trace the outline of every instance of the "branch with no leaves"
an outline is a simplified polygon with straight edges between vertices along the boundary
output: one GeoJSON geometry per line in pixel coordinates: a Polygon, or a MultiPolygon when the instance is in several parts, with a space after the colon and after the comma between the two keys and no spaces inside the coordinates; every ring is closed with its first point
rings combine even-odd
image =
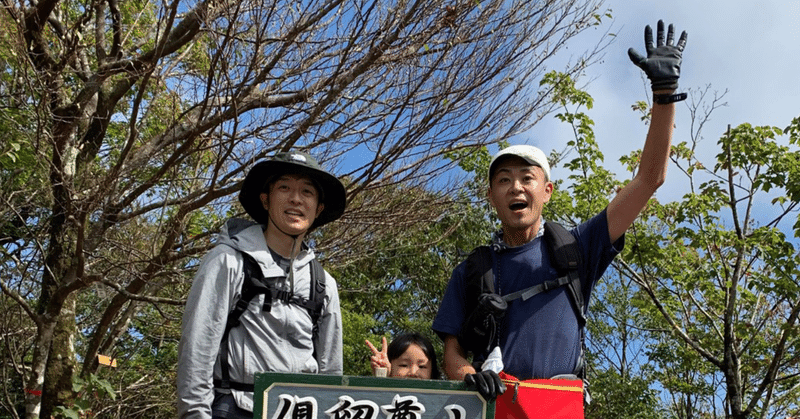
{"type": "Polygon", "coordinates": [[[128,299],[136,301],[149,302],[149,303],[158,304],[160,303],[174,305],[185,305],[185,300],[181,300],[158,297],[129,293],[124,287],[117,283],[108,279],[100,278],[98,282],[110,287],[128,299]]]}

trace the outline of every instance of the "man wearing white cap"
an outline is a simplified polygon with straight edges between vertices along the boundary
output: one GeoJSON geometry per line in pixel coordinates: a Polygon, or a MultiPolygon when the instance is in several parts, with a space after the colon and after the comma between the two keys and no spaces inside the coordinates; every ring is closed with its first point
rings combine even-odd
{"type": "MultiPolygon", "coordinates": [[[[497,310],[496,340],[502,354],[503,371],[521,380],[544,379],[567,374],[579,374],[583,368],[582,351],[583,316],[593,287],[624,244],[624,234],[659,186],[664,182],[668,165],[675,107],[674,102],[685,99],[686,94],[675,94],[686,32],[673,47],[673,28],[670,24],[665,43],[663,22],[658,23],[658,45],[653,44],[652,29],[647,25],[645,32],[647,59],[631,49],[629,55],[632,61],[646,72],[651,81],[654,95],[652,118],[636,176],[615,196],[606,209],[570,232],[580,253],[578,293],[566,286],[547,287],[525,298],[488,299],[487,312],[497,310]],[[570,296],[571,292],[582,295],[582,304],[570,296]],[[583,310],[575,310],[577,305],[583,305],[583,310]]],[[[502,229],[496,233],[491,248],[490,261],[494,284],[493,295],[508,296],[546,282],[554,282],[559,275],[551,259],[553,252],[543,238],[547,223],[542,217],[543,206],[550,200],[553,190],[547,158],[540,149],[528,145],[515,145],[499,151],[492,160],[489,171],[488,199],[502,223],[502,229]]],[[[464,335],[464,325],[468,323],[477,303],[469,301],[467,289],[475,277],[466,261],[455,269],[432,327],[445,342],[444,364],[448,377],[474,384],[484,396],[493,399],[506,389],[495,372],[478,370],[467,360],[468,352],[473,352],[476,360],[485,357],[487,352],[464,349],[472,344],[464,335]]]]}

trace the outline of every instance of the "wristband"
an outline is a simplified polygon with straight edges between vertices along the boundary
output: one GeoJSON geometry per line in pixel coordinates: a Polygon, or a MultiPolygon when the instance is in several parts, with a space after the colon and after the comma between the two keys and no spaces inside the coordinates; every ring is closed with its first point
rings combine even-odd
{"type": "Polygon", "coordinates": [[[682,93],[678,94],[671,95],[661,94],[653,94],[653,101],[657,104],[661,104],[663,105],[685,100],[688,96],[687,93],[682,93]]]}

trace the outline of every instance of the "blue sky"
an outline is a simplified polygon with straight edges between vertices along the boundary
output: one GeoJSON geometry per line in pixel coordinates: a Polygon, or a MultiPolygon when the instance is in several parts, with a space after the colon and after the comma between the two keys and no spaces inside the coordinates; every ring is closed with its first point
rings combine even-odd
{"type": "MultiPolygon", "coordinates": [[[[800,116],[800,0],[774,0],[754,2],[712,0],[708,1],[688,0],[654,1],[606,0],[603,7],[611,10],[614,22],[608,21],[597,30],[590,30],[573,40],[561,58],[566,58],[566,54],[578,53],[594,45],[601,34],[607,30],[617,35],[606,51],[602,62],[590,67],[582,81],[595,100],[595,107],[587,113],[595,122],[595,132],[608,165],[619,177],[624,175],[621,167],[614,168],[618,158],[642,147],[647,129],[630,106],[650,94],[641,77],[642,71],[630,62],[626,52],[630,46],[644,53],[643,30],[648,23],[654,30],[659,19],[675,25],[677,38],[682,29],[688,32],[688,41],[683,60],[680,90],[703,88],[710,84],[710,91],[727,92],[723,101],[728,105],[714,111],[711,120],[704,128],[701,154],[712,158],[716,153],[716,141],[725,131],[728,125],[735,126],[746,121],[755,125],[773,125],[783,128],[795,117],[800,116]]],[[[547,150],[560,149],[573,136],[568,127],[549,117],[528,133],[512,143],[526,142],[547,150]]],[[[675,143],[689,139],[691,118],[687,106],[679,104],[676,119],[675,143]]],[[[684,189],[682,184],[669,180],[658,192],[660,199],[678,199],[684,189]]],[[[552,176],[560,177],[556,168],[552,176]]],[[[678,172],[672,168],[671,178],[678,172]]]]}

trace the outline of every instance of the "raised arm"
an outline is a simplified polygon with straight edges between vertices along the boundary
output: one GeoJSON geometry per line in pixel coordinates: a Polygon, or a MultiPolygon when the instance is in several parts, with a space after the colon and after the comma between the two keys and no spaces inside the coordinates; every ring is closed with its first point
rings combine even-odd
{"type": "Polygon", "coordinates": [[[639,168],[633,180],[624,187],[614,198],[609,205],[607,210],[609,233],[612,242],[620,238],[631,225],[655,192],[665,181],[669,158],[675,111],[675,102],[685,99],[687,94],[673,94],[677,88],[683,51],[687,40],[687,33],[683,31],[677,43],[673,45],[674,31],[671,23],[665,37],[663,21],[658,21],[657,42],[654,46],[652,30],[648,24],[645,29],[646,58],[632,48],[628,51],[630,59],[646,73],[651,82],[654,100],[651,121],[642,154],[639,168]]]}

